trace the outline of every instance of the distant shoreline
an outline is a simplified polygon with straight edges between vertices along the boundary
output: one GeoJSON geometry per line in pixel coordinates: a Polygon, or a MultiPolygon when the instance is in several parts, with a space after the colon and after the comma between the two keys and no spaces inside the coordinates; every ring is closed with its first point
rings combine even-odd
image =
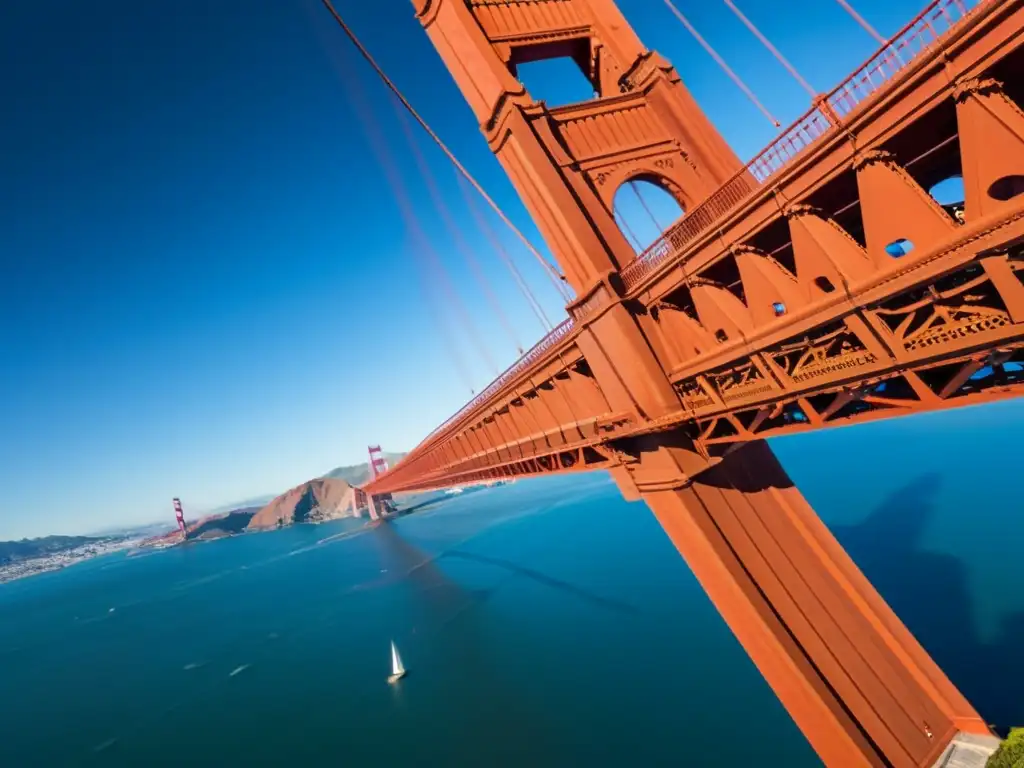
{"type": "MultiPolygon", "coordinates": [[[[262,528],[258,529],[244,529],[234,532],[217,529],[208,530],[196,536],[181,541],[179,532],[175,531],[162,536],[146,538],[133,537],[125,538],[91,538],[81,544],[67,548],[14,559],[0,564],[0,586],[47,573],[54,573],[98,558],[125,551],[128,557],[137,556],[147,552],[152,552],[246,535],[273,532],[280,528],[262,528]]],[[[359,519],[354,517],[293,523],[283,527],[293,527],[299,525],[320,525],[345,519],[359,519]]],[[[335,536],[344,536],[352,532],[344,532],[335,536]]]]}
{"type": "Polygon", "coordinates": [[[67,549],[16,559],[0,564],[0,585],[7,584],[34,576],[55,572],[99,558],[138,547],[143,540],[136,538],[126,539],[99,539],[67,549]]]}

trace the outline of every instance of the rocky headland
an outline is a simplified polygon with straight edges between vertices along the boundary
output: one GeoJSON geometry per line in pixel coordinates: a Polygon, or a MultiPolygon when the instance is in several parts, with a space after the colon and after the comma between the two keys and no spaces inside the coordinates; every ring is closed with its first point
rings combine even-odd
{"type": "Polygon", "coordinates": [[[299,485],[282,494],[254,514],[247,527],[249,531],[268,530],[301,523],[319,523],[354,515],[351,502],[352,487],[346,480],[330,478],[318,478],[299,485]]]}

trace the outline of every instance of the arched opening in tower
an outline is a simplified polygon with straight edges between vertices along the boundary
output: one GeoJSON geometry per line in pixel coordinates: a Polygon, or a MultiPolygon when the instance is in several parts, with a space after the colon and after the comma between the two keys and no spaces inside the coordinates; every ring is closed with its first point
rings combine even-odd
{"type": "Polygon", "coordinates": [[[625,237],[637,254],[642,253],[658,240],[667,229],[683,216],[684,211],[680,203],[667,187],[654,178],[633,178],[622,184],[614,195],[613,209],[616,222],[625,237]]]}

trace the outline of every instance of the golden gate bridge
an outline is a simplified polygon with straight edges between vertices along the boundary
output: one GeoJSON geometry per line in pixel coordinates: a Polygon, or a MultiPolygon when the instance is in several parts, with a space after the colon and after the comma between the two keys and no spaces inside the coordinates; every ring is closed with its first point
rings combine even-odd
{"type": "MultiPolygon", "coordinates": [[[[524,236],[402,94],[328,0],[321,1],[393,94],[407,139],[417,122],[454,164],[476,222],[475,192],[541,262],[566,302],[567,319],[553,325],[492,231],[485,234],[549,333],[390,469],[371,462],[372,479],[361,489],[369,498],[516,477],[601,469],[609,471],[626,497],[645,501],[754,662],[824,762],[836,766],[929,766],[986,754],[994,740],[986,724],[877,593],[800,494],[763,440],[767,437],[988,402],[1020,395],[1024,346],[1024,2],[1020,0],[934,0],[891,39],[882,38],[847,0],[836,0],[879,44],[878,51],[835,89],[818,95],[732,0],[723,2],[810,94],[811,107],[750,162],[742,164],[693,99],[673,65],[641,43],[613,0],[413,0],[415,13],[477,118],[485,140],[511,180],[554,256],[553,265],[524,236]],[[639,254],[615,216],[615,192],[640,179],[667,191],[686,213],[639,254]],[[518,66],[555,57],[571,57],[593,86],[594,99],[555,108],[533,98],[517,77],[518,66]],[[951,176],[963,178],[963,202],[943,206],[927,191],[951,176]]],[[[392,187],[424,273],[488,360],[487,346],[448,281],[353,78],[345,86],[392,187]]],[[[433,204],[505,330],[519,344],[417,149],[433,204]]],[[[671,1],[665,4],[775,125],[779,124],[671,1]]]]}

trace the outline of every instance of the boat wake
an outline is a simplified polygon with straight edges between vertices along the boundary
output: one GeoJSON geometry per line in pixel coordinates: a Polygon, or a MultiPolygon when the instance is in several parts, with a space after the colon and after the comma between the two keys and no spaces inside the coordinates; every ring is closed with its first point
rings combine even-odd
{"type": "Polygon", "coordinates": [[[111,738],[98,745],[93,748],[93,753],[99,753],[103,752],[107,750],[116,744],[118,740],[117,738],[111,738]]]}

